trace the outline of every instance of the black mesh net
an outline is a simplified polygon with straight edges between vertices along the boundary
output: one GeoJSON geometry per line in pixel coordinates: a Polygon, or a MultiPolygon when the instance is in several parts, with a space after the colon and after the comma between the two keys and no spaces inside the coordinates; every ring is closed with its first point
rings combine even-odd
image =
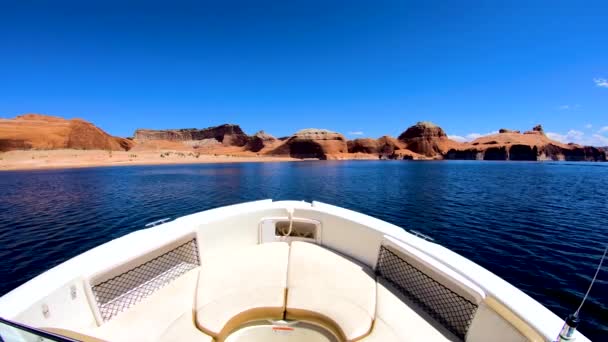
{"type": "Polygon", "coordinates": [[[200,265],[197,248],[196,239],[192,239],[170,251],[146,262],[124,273],[93,286],[93,291],[103,320],[107,321],[117,314],[127,309],[183,274],[200,265]]]}
{"type": "Polygon", "coordinates": [[[376,274],[387,281],[405,296],[418,305],[427,313],[450,331],[463,340],[471,323],[478,306],[474,303],[461,296],[433,279],[406,261],[388,248],[381,246],[376,270],[376,274]]]}

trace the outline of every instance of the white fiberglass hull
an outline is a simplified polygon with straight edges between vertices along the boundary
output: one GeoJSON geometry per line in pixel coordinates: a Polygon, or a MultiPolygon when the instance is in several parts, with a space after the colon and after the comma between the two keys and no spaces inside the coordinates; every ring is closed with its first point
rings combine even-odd
{"type": "MultiPolygon", "coordinates": [[[[0,298],[0,317],[38,329],[84,340],[129,341],[167,341],[172,340],[225,341],[333,341],[339,340],[386,341],[444,340],[495,341],[556,340],[563,323],[562,319],[512,285],[471,261],[439,245],[411,234],[396,226],[356,212],[321,203],[264,200],[219,208],[187,216],[150,228],[137,231],[94,248],[40,275],[0,298]]],[[[0,323],[0,334],[4,339],[29,341],[32,334],[0,323]]],[[[581,333],[576,333],[577,341],[588,341],[581,333]]]]}

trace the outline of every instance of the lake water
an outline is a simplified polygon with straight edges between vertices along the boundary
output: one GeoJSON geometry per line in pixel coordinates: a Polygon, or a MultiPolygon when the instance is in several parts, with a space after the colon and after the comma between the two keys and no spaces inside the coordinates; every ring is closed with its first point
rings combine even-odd
{"type": "MultiPolygon", "coordinates": [[[[42,272],[97,245],[141,228],[147,223],[165,217],[176,217],[220,206],[265,198],[321,201],[359,211],[408,229],[413,229],[433,237],[435,241],[474,261],[507,280],[563,317],[575,310],[588,286],[608,238],[608,163],[549,163],[457,161],[439,162],[367,161],[331,162],[306,161],[290,163],[261,163],[112,167],[82,169],[6,172],[0,172],[0,296],[42,272]]],[[[580,315],[584,318],[580,330],[594,340],[608,340],[608,263],[606,263],[580,315]]]]}

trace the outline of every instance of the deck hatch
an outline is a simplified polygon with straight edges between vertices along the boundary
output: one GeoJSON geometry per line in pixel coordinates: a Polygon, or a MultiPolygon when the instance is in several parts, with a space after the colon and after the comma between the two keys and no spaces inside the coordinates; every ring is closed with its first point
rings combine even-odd
{"type": "Polygon", "coordinates": [[[376,275],[386,280],[405,296],[417,304],[432,317],[450,331],[463,340],[471,324],[477,309],[478,305],[454,292],[408,262],[385,246],[381,246],[376,271],[376,275]]]}
{"type": "Polygon", "coordinates": [[[200,262],[198,254],[196,239],[192,239],[167,252],[106,281],[101,282],[93,286],[92,290],[98,305],[103,321],[108,321],[114,316],[132,306],[185,273],[199,266],[200,262]]]}

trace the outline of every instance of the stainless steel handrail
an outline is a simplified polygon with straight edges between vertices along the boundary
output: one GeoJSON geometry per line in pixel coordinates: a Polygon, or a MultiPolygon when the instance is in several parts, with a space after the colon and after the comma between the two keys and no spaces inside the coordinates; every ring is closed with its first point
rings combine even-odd
{"type": "Polygon", "coordinates": [[[156,221],[151,222],[146,224],[145,227],[153,227],[160,224],[164,223],[172,219],[169,216],[168,218],[164,218],[156,221]]]}

